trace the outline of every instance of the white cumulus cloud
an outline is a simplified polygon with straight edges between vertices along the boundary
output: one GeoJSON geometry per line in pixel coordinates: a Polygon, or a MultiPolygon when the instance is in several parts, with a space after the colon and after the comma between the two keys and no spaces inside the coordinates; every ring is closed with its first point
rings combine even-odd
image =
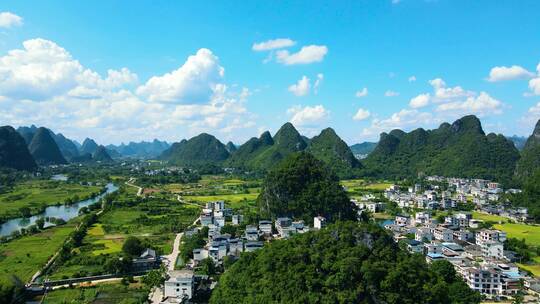
{"type": "Polygon", "coordinates": [[[523,67],[516,65],[508,67],[504,66],[497,66],[492,68],[488,77],[487,80],[491,82],[497,82],[518,79],[524,79],[533,77],[534,73],[528,71],[523,67]]]}
{"type": "Polygon", "coordinates": [[[310,84],[310,80],[307,76],[303,76],[300,80],[297,81],[297,83],[293,84],[288,87],[288,90],[292,93],[297,96],[304,96],[308,94],[310,90],[311,85],[310,84]]]}
{"type": "Polygon", "coordinates": [[[357,98],[361,98],[367,96],[368,94],[368,90],[365,86],[363,89],[356,92],[355,95],[357,98]]]}
{"type": "Polygon", "coordinates": [[[409,105],[412,108],[419,108],[424,107],[428,105],[430,100],[430,94],[428,93],[424,94],[420,94],[410,100],[409,105]]]}
{"type": "Polygon", "coordinates": [[[540,62],[537,66],[537,76],[529,81],[529,85],[528,83],[530,89],[534,95],[540,95],[540,62]]]}
{"type": "Polygon", "coordinates": [[[155,76],[151,78],[143,85],[137,89],[137,93],[142,96],[153,102],[188,103],[201,103],[209,101],[219,88],[224,76],[224,68],[220,66],[218,58],[208,49],[202,48],[194,55],[189,56],[185,63],[178,69],[160,76],[155,76]]]}
{"type": "Polygon", "coordinates": [[[323,105],[317,105],[313,106],[304,106],[306,107],[299,106],[295,106],[288,109],[287,112],[291,116],[290,121],[293,125],[301,127],[310,127],[317,126],[326,120],[329,116],[329,112],[325,109],[323,105]]]}
{"type": "Polygon", "coordinates": [[[275,39],[264,41],[265,42],[254,43],[252,46],[252,50],[257,51],[266,51],[285,48],[293,46],[297,43],[296,42],[288,38],[277,38],[279,39],[275,39]]]}
{"type": "Polygon", "coordinates": [[[288,65],[304,64],[308,64],[316,62],[321,62],[325,56],[328,52],[328,48],[323,45],[309,45],[301,48],[300,51],[291,54],[288,50],[281,50],[276,52],[277,61],[283,64],[288,65]]]}
{"type": "Polygon", "coordinates": [[[16,26],[21,26],[23,23],[23,18],[17,15],[10,12],[0,12],[0,28],[10,28],[16,26]]]}
{"type": "Polygon", "coordinates": [[[353,120],[360,121],[364,120],[370,117],[371,115],[369,111],[361,108],[360,107],[354,116],[353,115],[353,120]]]}
{"type": "Polygon", "coordinates": [[[415,82],[417,80],[415,76],[413,75],[408,78],[408,82],[415,82]]]}

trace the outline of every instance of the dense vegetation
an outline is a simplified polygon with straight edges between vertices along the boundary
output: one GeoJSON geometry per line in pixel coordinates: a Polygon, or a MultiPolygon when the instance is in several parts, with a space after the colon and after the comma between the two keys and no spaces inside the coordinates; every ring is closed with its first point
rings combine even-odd
{"type": "Polygon", "coordinates": [[[302,219],[309,224],[315,216],[321,215],[332,221],[340,219],[354,219],[356,215],[353,205],[334,174],[323,163],[307,152],[300,152],[291,155],[286,159],[274,170],[269,172],[265,179],[257,202],[262,216],[273,218],[288,216],[295,219],[302,219]]]}
{"type": "Polygon", "coordinates": [[[360,162],[355,157],[348,146],[335,132],[332,128],[325,128],[319,135],[312,138],[306,151],[314,155],[318,159],[325,163],[339,176],[343,178],[351,177],[355,175],[353,170],[360,168],[360,162]]]}
{"type": "Polygon", "coordinates": [[[417,129],[409,133],[398,130],[392,130],[389,134],[383,133],[377,147],[366,159],[364,164],[367,168],[365,175],[383,178],[408,178],[415,177],[421,174],[481,178],[507,183],[511,182],[519,153],[512,143],[502,135],[485,134],[477,117],[473,116],[465,116],[452,124],[444,123],[437,129],[431,130],[417,129]]]}
{"type": "Polygon", "coordinates": [[[267,244],[265,248],[256,252],[245,254],[222,275],[217,288],[213,291],[210,303],[451,303],[480,303],[480,295],[470,290],[464,282],[458,278],[452,266],[447,262],[438,262],[428,266],[421,255],[411,255],[399,249],[390,236],[381,228],[373,224],[346,222],[340,222],[320,231],[295,236],[289,240],[277,241],[267,244]]]}
{"type": "Polygon", "coordinates": [[[203,133],[188,140],[183,140],[178,143],[174,143],[169,149],[165,150],[161,156],[161,158],[175,164],[185,166],[200,166],[208,164],[220,164],[229,157],[229,153],[223,144],[213,136],[205,133],[203,133]]]}
{"type": "Polygon", "coordinates": [[[511,196],[510,200],[514,205],[528,208],[528,214],[532,217],[535,222],[540,222],[540,170],[537,170],[534,174],[526,179],[524,183],[522,188],[523,192],[511,196]]]}
{"type": "Polygon", "coordinates": [[[248,170],[259,171],[266,171],[272,169],[281,161],[291,154],[301,151],[308,151],[318,159],[331,166],[335,173],[342,177],[349,177],[355,175],[355,169],[359,168],[360,164],[344,141],[330,128],[325,129],[317,136],[310,140],[299,133],[291,123],[285,123],[276,133],[273,138],[268,131],[263,133],[259,138],[252,138],[238,148],[226,162],[226,166],[248,170]]]}
{"type": "Polygon", "coordinates": [[[25,140],[11,126],[0,127],[0,167],[10,168],[20,170],[34,170],[37,166],[27,147],[25,140]]]}
{"type": "Polygon", "coordinates": [[[540,119],[536,125],[534,130],[531,136],[527,140],[521,154],[521,158],[517,164],[516,173],[518,177],[522,180],[526,180],[532,177],[537,170],[540,169],[540,119]]]}

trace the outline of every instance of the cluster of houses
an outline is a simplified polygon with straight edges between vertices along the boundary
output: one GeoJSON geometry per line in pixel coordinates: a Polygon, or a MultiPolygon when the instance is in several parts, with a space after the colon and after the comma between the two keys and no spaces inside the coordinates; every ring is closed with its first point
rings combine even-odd
{"type": "Polygon", "coordinates": [[[506,238],[506,233],[498,230],[479,228],[480,221],[473,219],[470,213],[459,213],[446,217],[443,223],[438,223],[437,219],[432,218],[430,212],[417,212],[414,216],[402,215],[396,216],[393,222],[385,224],[385,228],[392,232],[395,241],[403,245],[409,252],[423,254],[429,263],[439,260],[447,260],[453,265],[457,273],[461,275],[470,288],[490,297],[511,296],[516,294],[521,288],[522,280],[535,294],[540,286],[538,281],[519,271],[518,267],[513,263],[518,261],[518,257],[515,252],[505,250],[504,245],[506,238]]]}
{"type": "MultiPolygon", "coordinates": [[[[232,210],[224,207],[224,201],[209,202],[203,210],[200,218],[201,226],[208,227],[208,241],[205,247],[193,250],[194,261],[195,265],[206,258],[210,258],[217,264],[221,263],[226,256],[237,257],[243,252],[251,252],[259,249],[263,247],[265,241],[278,238],[287,238],[294,234],[307,232],[310,228],[302,220],[294,221],[287,217],[278,218],[273,222],[269,220],[260,220],[257,225],[247,225],[242,236],[233,237],[229,234],[225,233],[221,233],[221,229],[225,224],[225,216],[231,216],[232,220],[232,225],[240,225],[243,220],[243,216],[239,214],[232,214],[232,210]]],[[[323,217],[317,217],[314,221],[314,227],[320,227],[324,225],[326,221],[323,217]]]]}
{"type": "MultiPolygon", "coordinates": [[[[530,218],[528,214],[527,208],[518,208],[511,206],[510,202],[502,202],[501,196],[504,192],[500,184],[495,182],[481,179],[476,179],[454,178],[435,176],[428,176],[425,181],[431,184],[428,186],[423,186],[418,183],[404,191],[397,185],[390,186],[384,193],[385,197],[389,200],[396,203],[400,208],[412,208],[428,210],[449,209],[456,208],[459,203],[463,203],[472,202],[478,210],[507,217],[517,221],[528,221],[530,218]],[[443,190],[442,184],[448,185],[443,190]]],[[[508,189],[505,193],[518,193],[522,190],[514,189],[508,189]]]]}
{"type": "MultiPolygon", "coordinates": [[[[208,227],[208,241],[204,247],[193,250],[193,261],[190,268],[197,266],[203,260],[210,258],[216,264],[222,263],[225,257],[238,258],[242,252],[252,252],[262,248],[265,241],[287,238],[298,233],[304,233],[312,229],[320,229],[326,225],[326,219],[321,216],[314,217],[313,228],[308,227],[302,220],[296,221],[286,217],[279,217],[275,221],[265,220],[260,220],[257,225],[246,225],[242,235],[234,237],[227,233],[222,233],[221,229],[225,226],[225,218],[231,217],[231,224],[237,226],[242,224],[244,217],[240,214],[233,214],[232,209],[226,208],[223,201],[208,202],[200,215],[200,227],[208,227]]],[[[194,275],[192,270],[186,269],[179,271],[173,271],[169,273],[170,278],[165,283],[163,304],[182,303],[192,298],[196,284],[200,276],[194,275]]],[[[184,232],[187,236],[198,233],[199,228],[184,232]]]]}

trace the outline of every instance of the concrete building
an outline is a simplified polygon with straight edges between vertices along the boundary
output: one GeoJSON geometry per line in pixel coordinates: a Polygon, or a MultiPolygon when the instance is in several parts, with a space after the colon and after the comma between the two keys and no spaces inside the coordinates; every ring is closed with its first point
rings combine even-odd
{"type": "Polygon", "coordinates": [[[194,285],[194,275],[192,271],[188,270],[182,270],[178,271],[177,270],[169,272],[170,277],[164,284],[164,296],[170,298],[184,299],[188,300],[193,297],[194,285]]]}

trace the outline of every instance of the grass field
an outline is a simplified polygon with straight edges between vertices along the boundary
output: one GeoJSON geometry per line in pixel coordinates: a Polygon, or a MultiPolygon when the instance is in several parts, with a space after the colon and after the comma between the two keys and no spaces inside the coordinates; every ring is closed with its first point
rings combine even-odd
{"type": "Polygon", "coordinates": [[[185,196],[184,199],[193,201],[202,202],[207,203],[205,202],[218,201],[224,201],[232,203],[236,203],[247,200],[256,200],[259,194],[257,193],[250,193],[244,194],[234,194],[220,195],[198,196],[185,196]]]}
{"type": "Polygon", "coordinates": [[[501,216],[494,215],[473,211],[472,214],[473,218],[485,221],[500,222],[506,223],[508,220],[505,218],[501,216]]]}
{"type": "Polygon", "coordinates": [[[536,246],[540,246],[540,226],[535,226],[523,224],[506,223],[501,225],[496,223],[493,228],[506,232],[508,237],[521,239],[525,239],[526,243],[536,246]]]}
{"type": "Polygon", "coordinates": [[[72,198],[76,195],[80,197],[86,197],[92,194],[100,191],[101,187],[93,186],[84,186],[77,184],[71,184],[63,182],[39,180],[41,181],[29,181],[21,183],[14,187],[13,191],[8,193],[0,194],[0,218],[13,218],[21,216],[19,209],[23,207],[27,207],[31,209],[32,215],[40,212],[42,207],[64,203],[67,198],[72,198]]]}
{"type": "Polygon", "coordinates": [[[24,281],[28,281],[48,260],[61,246],[69,234],[74,230],[75,224],[71,222],[67,225],[51,228],[35,235],[22,237],[18,239],[0,245],[0,268],[3,274],[14,274],[24,281]]]}
{"type": "Polygon", "coordinates": [[[343,180],[340,182],[343,186],[347,188],[348,192],[360,191],[365,190],[369,190],[382,191],[386,189],[392,185],[392,183],[384,181],[376,182],[371,182],[361,179],[354,179],[352,180],[343,180]]]}
{"type": "Polygon", "coordinates": [[[42,303],[51,304],[76,303],[114,304],[121,303],[144,303],[149,291],[140,282],[131,283],[128,287],[117,282],[113,282],[111,283],[104,283],[91,287],[83,287],[60,289],[49,292],[42,303]]]}

